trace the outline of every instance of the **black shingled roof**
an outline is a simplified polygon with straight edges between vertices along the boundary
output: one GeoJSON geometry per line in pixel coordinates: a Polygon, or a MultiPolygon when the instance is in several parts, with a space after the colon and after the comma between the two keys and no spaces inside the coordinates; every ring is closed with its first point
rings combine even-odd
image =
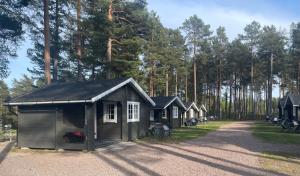
{"type": "Polygon", "coordinates": [[[186,108],[188,108],[194,103],[192,102],[183,102],[183,104],[184,104],[186,108]]]}
{"type": "MultiPolygon", "coordinates": [[[[158,109],[164,109],[164,107],[170,103],[170,102],[176,98],[180,99],[177,96],[158,96],[156,97],[151,97],[153,101],[154,101],[156,105],[155,108],[158,109]]],[[[182,100],[178,100],[180,101],[182,100]]],[[[184,106],[183,108],[185,108],[184,106]]]]}
{"type": "Polygon", "coordinates": [[[91,81],[81,82],[76,82],[58,83],[54,83],[50,85],[43,88],[41,88],[30,93],[25,94],[18,97],[13,98],[9,103],[20,102],[38,102],[55,101],[59,101],[90,100],[94,97],[114,87],[127,80],[129,79],[127,78],[118,78],[120,79],[104,80],[91,81]]]}

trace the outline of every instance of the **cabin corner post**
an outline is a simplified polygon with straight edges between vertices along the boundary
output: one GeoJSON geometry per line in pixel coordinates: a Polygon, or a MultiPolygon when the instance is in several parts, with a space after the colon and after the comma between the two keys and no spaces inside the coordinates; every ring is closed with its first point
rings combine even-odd
{"type": "Polygon", "coordinates": [[[96,103],[91,103],[93,104],[85,104],[85,124],[86,130],[85,128],[86,138],[86,146],[88,151],[91,151],[95,149],[94,131],[94,117],[96,110],[96,103]]]}

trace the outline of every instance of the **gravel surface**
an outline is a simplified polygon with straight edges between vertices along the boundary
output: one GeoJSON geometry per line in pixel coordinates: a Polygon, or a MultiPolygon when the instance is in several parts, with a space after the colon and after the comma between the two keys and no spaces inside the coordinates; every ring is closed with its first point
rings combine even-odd
{"type": "MultiPolygon", "coordinates": [[[[248,175],[252,176],[265,175],[283,175],[285,174],[263,170],[259,166],[259,152],[266,151],[287,151],[285,149],[294,150],[300,146],[286,145],[272,145],[265,143],[252,137],[249,127],[252,122],[235,122],[223,126],[218,130],[198,139],[178,144],[162,144],[136,143],[124,142],[99,149],[93,152],[54,152],[27,150],[23,151],[11,151],[0,163],[0,175],[7,176],[41,176],[51,176],[55,175],[60,176],[73,176],[126,175],[192,175],[213,175],[217,176],[228,175],[248,175]]],[[[6,146],[0,146],[1,150],[6,146]]],[[[0,158],[3,153],[1,152],[0,158]]]]}

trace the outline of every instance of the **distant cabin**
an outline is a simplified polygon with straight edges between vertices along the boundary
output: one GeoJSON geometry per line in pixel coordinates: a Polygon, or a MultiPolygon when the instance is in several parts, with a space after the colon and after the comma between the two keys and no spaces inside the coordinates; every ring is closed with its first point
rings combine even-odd
{"type": "Polygon", "coordinates": [[[116,141],[131,141],[146,135],[150,121],[150,111],[156,106],[154,102],[137,83],[131,78],[123,78],[119,79],[91,81],[85,82],[55,83],[27,94],[17,97],[6,103],[7,106],[13,106],[17,107],[18,113],[18,126],[17,143],[18,147],[58,149],[66,149],[93,150],[97,147],[103,144],[116,141]]]}
{"type": "Polygon", "coordinates": [[[184,102],[185,108],[186,106],[186,111],[184,113],[184,120],[192,118],[199,118],[200,114],[200,110],[194,102],[184,102]]]}
{"type": "MultiPolygon", "coordinates": [[[[293,120],[299,121],[300,119],[298,115],[299,115],[300,105],[300,95],[298,94],[287,93],[283,106],[283,111],[282,115],[284,115],[284,119],[293,120]]],[[[280,107],[282,106],[281,104],[280,107]]]]}
{"type": "Polygon", "coordinates": [[[182,117],[186,109],[185,105],[183,103],[178,96],[159,96],[157,97],[152,97],[152,98],[156,105],[153,110],[154,115],[153,122],[159,122],[167,125],[171,128],[175,128],[180,127],[182,123],[183,117],[182,117]]]}

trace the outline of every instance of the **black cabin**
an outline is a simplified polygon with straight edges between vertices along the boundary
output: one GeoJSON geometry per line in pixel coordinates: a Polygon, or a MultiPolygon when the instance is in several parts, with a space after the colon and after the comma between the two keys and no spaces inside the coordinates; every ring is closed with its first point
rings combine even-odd
{"type": "Polygon", "coordinates": [[[154,109],[154,122],[159,122],[167,125],[171,128],[176,128],[181,126],[183,118],[182,117],[186,109],[186,108],[181,100],[176,96],[161,96],[157,97],[152,97],[156,105],[154,109]]]}
{"type": "Polygon", "coordinates": [[[150,112],[155,105],[154,101],[150,98],[132,78],[120,79],[91,81],[85,82],[55,83],[32,92],[13,99],[5,105],[10,106],[16,106],[18,113],[18,125],[17,144],[20,147],[37,148],[62,149],[94,150],[97,146],[101,146],[105,143],[116,141],[128,141],[137,139],[146,135],[150,122],[150,112]]]}
{"type": "Polygon", "coordinates": [[[185,108],[186,106],[186,111],[184,113],[183,121],[184,121],[191,118],[199,118],[200,109],[198,108],[194,102],[184,102],[185,108]]]}
{"type": "Polygon", "coordinates": [[[284,115],[284,119],[293,120],[299,120],[298,116],[298,112],[300,104],[300,95],[296,94],[294,94],[288,93],[286,97],[285,102],[283,106],[284,107],[284,111],[283,113],[284,115]]]}
{"type": "Polygon", "coordinates": [[[278,104],[277,108],[278,106],[278,115],[279,119],[284,119],[285,117],[284,105],[286,101],[287,96],[283,96],[285,97],[279,99],[278,104]]]}

